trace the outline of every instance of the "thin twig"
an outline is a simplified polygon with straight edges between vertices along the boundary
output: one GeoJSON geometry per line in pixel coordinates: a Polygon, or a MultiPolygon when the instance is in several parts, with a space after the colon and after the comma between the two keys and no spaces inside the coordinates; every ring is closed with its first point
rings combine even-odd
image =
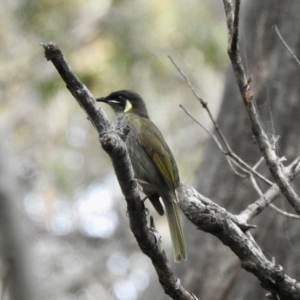
{"type": "MultiPolygon", "coordinates": [[[[300,216],[286,212],[283,210],[274,205],[275,204],[270,203],[269,206],[271,208],[280,214],[285,216],[286,217],[294,219],[300,219],[300,216]]],[[[257,192],[260,197],[264,197],[264,195],[260,188],[259,187],[256,180],[253,175],[253,174],[250,175],[251,181],[252,183],[254,188],[257,192]]]]}
{"type": "Polygon", "coordinates": [[[199,101],[203,107],[207,112],[216,130],[216,131],[220,137],[222,142],[225,146],[226,150],[227,148],[229,152],[231,149],[227,141],[219,127],[217,123],[213,117],[211,112],[207,104],[196,92],[193,86],[183,71],[176,63],[171,56],[168,56],[170,60],[172,63],[182,76],[188,85],[190,89],[194,95],[199,101]]]}
{"type": "Polygon", "coordinates": [[[290,53],[297,63],[300,68],[300,62],[296,55],[294,53],[285,41],[282,36],[277,26],[275,24],[274,29],[275,31],[281,41],[288,51],[290,53]]]}
{"type": "MultiPolygon", "coordinates": [[[[261,197],[251,204],[237,216],[238,218],[243,220],[246,222],[248,222],[262,211],[273,202],[280,193],[281,192],[277,184],[273,184],[261,197]]],[[[287,177],[289,181],[293,181],[296,176],[296,175],[300,173],[300,157],[299,157],[293,161],[289,166],[285,168],[285,174],[287,174],[287,177]]]]}
{"type": "Polygon", "coordinates": [[[235,160],[228,156],[226,156],[226,160],[227,159],[229,165],[235,174],[243,178],[245,178],[249,176],[249,172],[237,163],[235,160]],[[239,168],[245,173],[243,174],[236,170],[237,169],[233,166],[235,165],[239,167],[237,168],[239,168]]]}
{"type": "Polygon", "coordinates": [[[258,161],[252,168],[254,170],[256,170],[261,164],[264,160],[264,159],[262,156],[258,161]]]}
{"type": "Polygon", "coordinates": [[[248,170],[248,172],[252,173],[263,181],[270,185],[274,184],[264,176],[258,172],[252,167],[249,165],[244,161],[237,155],[233,152],[231,154],[234,159],[235,160],[248,170]]]}
{"type": "Polygon", "coordinates": [[[240,173],[235,169],[231,163],[233,163],[241,169],[247,176],[251,173],[252,173],[259,178],[270,185],[274,184],[273,183],[261,174],[255,170],[257,166],[254,168],[250,166],[232,151],[224,135],[223,138],[226,142],[227,151],[224,150],[221,144],[215,135],[214,135],[208,130],[194,117],[181,105],[180,106],[189,117],[194,121],[212,137],[218,147],[224,155],[229,157],[232,158],[228,160],[230,166],[235,174],[241,177],[245,177],[245,175],[240,173]]]}
{"type": "Polygon", "coordinates": [[[215,142],[218,147],[222,152],[222,153],[226,153],[225,152],[222,147],[222,146],[219,142],[215,135],[214,135],[204,126],[196,119],[185,109],[183,105],[179,105],[181,109],[183,109],[184,112],[195,122],[212,138],[215,142]]]}
{"type": "MultiPolygon", "coordinates": [[[[235,154],[232,150],[227,140],[222,132],[219,127],[216,121],[215,121],[207,104],[196,92],[193,86],[183,71],[169,55],[169,59],[182,76],[188,85],[195,97],[199,100],[203,107],[207,112],[216,130],[216,131],[222,142],[219,142],[218,138],[210,133],[210,132],[189,113],[187,111],[183,106],[180,106],[186,113],[189,116],[214,139],[218,147],[222,152],[224,154],[228,156],[232,157],[233,161],[237,162],[237,166],[243,170],[242,166],[247,169],[247,173],[251,172],[252,173],[262,180],[272,185],[273,183],[266,178],[250,166],[235,154]],[[224,147],[228,150],[224,150],[222,143],[223,143],[224,147]]],[[[240,177],[239,171],[238,173],[233,167],[233,171],[240,177]]]]}
{"type": "Polygon", "coordinates": [[[257,181],[256,181],[254,176],[252,175],[254,174],[250,174],[250,176],[251,182],[254,188],[257,192],[260,197],[263,197],[263,193],[257,183],[257,181]]]}
{"type": "Polygon", "coordinates": [[[269,206],[277,212],[286,217],[293,219],[300,219],[300,216],[286,212],[283,210],[274,205],[275,204],[270,203],[269,206]]]}

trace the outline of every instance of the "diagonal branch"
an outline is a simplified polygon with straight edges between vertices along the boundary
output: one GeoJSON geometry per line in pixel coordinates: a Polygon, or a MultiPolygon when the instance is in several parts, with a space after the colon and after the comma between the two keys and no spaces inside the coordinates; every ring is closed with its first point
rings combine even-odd
{"type": "Polygon", "coordinates": [[[195,122],[212,138],[220,150],[223,154],[227,154],[226,153],[221,144],[215,135],[213,134],[207,129],[199,122],[185,109],[183,105],[180,105],[180,109],[181,107],[185,113],[195,122]]]}
{"type": "MultiPolygon", "coordinates": [[[[169,58],[170,59],[172,63],[184,79],[195,97],[196,97],[202,106],[207,112],[211,121],[213,124],[219,137],[221,142],[224,144],[225,148],[229,151],[231,151],[231,149],[227,141],[217,123],[213,117],[211,112],[207,104],[207,102],[203,101],[203,100],[196,92],[193,86],[186,75],[173,59],[170,55],[169,58]]],[[[225,154],[225,152],[222,147],[221,151],[225,154]]],[[[203,128],[203,127],[201,124],[200,126],[203,128]]]]}
{"type": "Polygon", "coordinates": [[[151,259],[157,273],[160,282],[166,294],[175,299],[194,300],[195,298],[183,288],[178,278],[176,278],[169,264],[165,253],[154,229],[147,227],[147,223],[144,204],[140,199],[136,181],[134,179],[133,171],[131,163],[125,143],[118,134],[111,122],[103,111],[96,102],[88,89],[84,86],[73,72],[65,60],[61,51],[54,43],[42,44],[45,50],[45,57],[52,62],[65,82],[67,87],[83,109],[99,134],[100,141],[103,148],[110,157],[118,180],[122,191],[125,197],[131,229],[142,251],[151,259]]]}
{"type": "Polygon", "coordinates": [[[199,122],[181,105],[180,106],[191,119],[193,120],[212,137],[216,144],[220,150],[227,158],[229,164],[234,173],[241,177],[245,177],[245,175],[240,173],[233,167],[232,162],[241,170],[248,175],[253,174],[259,178],[263,181],[271,185],[272,184],[268,179],[258,172],[256,170],[257,167],[251,167],[237,155],[233,151],[230,146],[226,138],[212,115],[207,103],[197,94],[193,86],[186,75],[173,59],[169,56],[172,63],[182,76],[186,82],[195,97],[198,99],[202,106],[207,112],[211,121],[213,124],[216,131],[217,135],[211,133],[199,122]]]}
{"type": "Polygon", "coordinates": [[[237,255],[241,261],[241,266],[247,271],[252,273],[260,280],[262,287],[270,291],[279,295],[281,299],[295,300],[300,298],[300,284],[293,279],[286,275],[282,267],[268,260],[262,251],[248,232],[244,232],[238,224],[225,209],[219,206],[215,203],[201,195],[192,188],[185,185],[181,184],[179,192],[180,203],[179,204],[188,219],[199,229],[211,233],[219,239],[237,255]]]}
{"type": "Polygon", "coordinates": [[[292,56],[300,68],[300,62],[298,58],[291,49],[283,38],[277,26],[275,24],[275,28],[274,28],[276,33],[281,41],[288,51],[292,56]]]}

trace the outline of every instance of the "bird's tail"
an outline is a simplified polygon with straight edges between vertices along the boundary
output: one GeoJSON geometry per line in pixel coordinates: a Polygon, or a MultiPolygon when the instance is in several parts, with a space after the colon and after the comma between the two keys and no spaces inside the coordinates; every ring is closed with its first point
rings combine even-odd
{"type": "Polygon", "coordinates": [[[177,262],[187,258],[186,251],[186,245],[184,236],[178,211],[178,207],[177,203],[172,200],[170,201],[164,201],[167,217],[168,222],[170,231],[173,248],[174,261],[177,262]]]}

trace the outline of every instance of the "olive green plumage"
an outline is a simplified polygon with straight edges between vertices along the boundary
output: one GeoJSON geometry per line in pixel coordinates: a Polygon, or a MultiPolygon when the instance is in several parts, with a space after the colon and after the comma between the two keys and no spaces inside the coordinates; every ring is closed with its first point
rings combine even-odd
{"type": "Polygon", "coordinates": [[[116,113],[118,118],[118,127],[122,128],[126,126],[130,126],[130,130],[126,140],[126,143],[133,167],[136,179],[143,188],[143,190],[153,205],[156,210],[160,215],[164,215],[164,210],[160,201],[159,196],[163,200],[167,216],[173,247],[174,260],[179,261],[186,258],[186,247],[178,210],[176,189],[179,185],[179,176],[176,163],[171,151],[168,146],[159,130],[150,119],[143,99],[136,92],[124,90],[111,93],[106,97],[95,100],[109,104],[116,113]]]}

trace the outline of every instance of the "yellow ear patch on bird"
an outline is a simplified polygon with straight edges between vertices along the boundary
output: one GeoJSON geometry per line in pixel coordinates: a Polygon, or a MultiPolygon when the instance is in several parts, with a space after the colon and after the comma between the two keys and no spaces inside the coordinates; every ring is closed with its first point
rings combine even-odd
{"type": "Polygon", "coordinates": [[[132,105],[129,100],[126,100],[126,102],[124,112],[127,112],[132,109],[132,105]]]}

